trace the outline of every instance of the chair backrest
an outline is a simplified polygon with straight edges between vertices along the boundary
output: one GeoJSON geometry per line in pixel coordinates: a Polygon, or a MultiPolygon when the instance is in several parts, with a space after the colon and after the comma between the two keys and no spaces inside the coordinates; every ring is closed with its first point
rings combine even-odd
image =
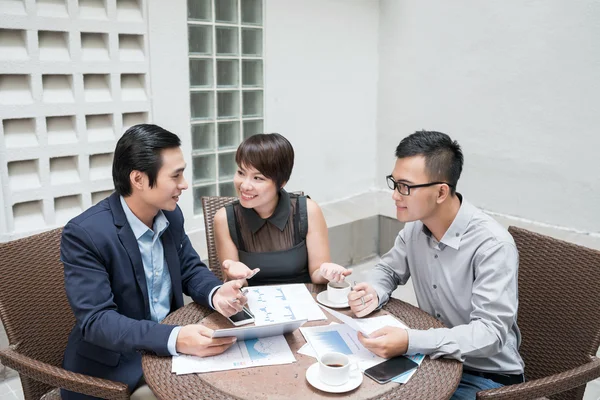
{"type": "MultiPolygon", "coordinates": [[[[597,292],[600,279],[600,252],[512,226],[508,229],[515,241],[519,252],[519,297],[518,324],[522,334],[522,341],[520,352],[525,362],[525,375],[528,380],[536,379],[562,372],[589,362],[591,357],[595,356],[600,344],[600,297],[597,292]]],[[[558,399],[582,399],[585,389],[585,385],[552,397],[558,399]]]]}
{"type": "MultiPolygon", "coordinates": [[[[9,342],[18,352],[35,359],[56,366],[61,365],[69,334],[75,323],[75,319],[67,299],[64,287],[64,269],[60,259],[60,244],[62,227],[47,232],[5,243],[0,244],[0,317],[5,328],[9,342]]],[[[40,396],[51,388],[22,376],[21,380],[25,392],[36,391],[40,396]]]]}
{"type": "Polygon", "coordinates": [[[223,276],[217,253],[215,240],[213,223],[216,212],[225,205],[233,202],[238,197],[206,196],[202,196],[201,199],[203,210],[204,219],[208,254],[209,268],[219,279],[223,280],[223,276]]]}

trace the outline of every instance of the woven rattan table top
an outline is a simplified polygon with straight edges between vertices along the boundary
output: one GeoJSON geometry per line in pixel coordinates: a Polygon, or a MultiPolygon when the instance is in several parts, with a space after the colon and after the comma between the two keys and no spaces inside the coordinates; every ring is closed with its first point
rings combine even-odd
{"type": "MultiPolygon", "coordinates": [[[[298,362],[291,364],[260,367],[200,374],[176,375],[171,373],[171,357],[161,357],[147,354],[143,356],[142,363],[146,381],[157,397],[162,400],[173,399],[281,399],[285,398],[304,399],[321,399],[339,397],[350,399],[448,399],[456,389],[462,373],[462,364],[456,361],[445,359],[432,360],[427,356],[415,375],[405,384],[389,383],[381,385],[366,377],[360,387],[351,392],[340,394],[325,393],[313,388],[306,380],[305,373],[308,367],[315,362],[314,358],[297,353],[298,349],[306,343],[301,333],[297,330],[286,338],[298,362]]],[[[412,328],[425,329],[436,327],[444,327],[442,323],[416,307],[392,298],[380,313],[389,313],[396,316],[412,328]]],[[[184,325],[201,321],[212,328],[230,325],[222,316],[198,304],[191,303],[168,316],[163,323],[184,325]]],[[[307,285],[313,296],[325,289],[325,285],[314,285],[307,285]]],[[[306,326],[325,324],[329,321],[311,321],[306,326]]],[[[336,320],[327,313],[330,320],[336,320]]]]}

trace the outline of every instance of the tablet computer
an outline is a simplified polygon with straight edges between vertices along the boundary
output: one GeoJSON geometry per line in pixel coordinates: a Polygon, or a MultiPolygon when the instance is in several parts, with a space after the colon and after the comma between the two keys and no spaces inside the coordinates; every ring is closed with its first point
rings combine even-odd
{"type": "Polygon", "coordinates": [[[213,331],[212,338],[227,337],[231,337],[235,336],[238,340],[246,340],[272,336],[276,336],[292,332],[308,321],[306,318],[301,320],[296,320],[257,326],[246,326],[233,328],[219,329],[213,331]]]}

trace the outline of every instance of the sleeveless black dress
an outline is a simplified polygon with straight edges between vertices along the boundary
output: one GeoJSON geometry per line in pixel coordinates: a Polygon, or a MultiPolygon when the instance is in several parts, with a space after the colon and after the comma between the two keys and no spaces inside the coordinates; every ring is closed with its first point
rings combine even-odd
{"type": "Polygon", "coordinates": [[[273,215],[266,219],[262,219],[255,210],[242,207],[238,200],[226,206],[225,205],[230,236],[238,250],[239,260],[251,269],[260,268],[261,271],[248,281],[249,286],[273,284],[306,283],[311,283],[308,267],[308,254],[306,244],[306,237],[308,229],[308,219],[306,201],[307,197],[288,193],[282,188],[279,193],[279,200],[273,215]]]}

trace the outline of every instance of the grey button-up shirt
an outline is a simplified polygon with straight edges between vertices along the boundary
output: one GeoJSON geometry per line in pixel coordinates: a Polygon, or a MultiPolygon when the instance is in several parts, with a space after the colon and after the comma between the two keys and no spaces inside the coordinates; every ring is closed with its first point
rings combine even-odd
{"type": "Polygon", "coordinates": [[[407,223],[396,239],[394,247],[384,255],[369,277],[369,281],[378,294],[381,306],[388,301],[391,293],[399,284],[405,284],[411,275],[419,307],[431,315],[441,320],[448,328],[422,330],[408,329],[408,354],[423,353],[435,358],[445,356],[463,361],[466,367],[481,371],[519,374],[523,372],[524,363],[518,352],[521,336],[517,324],[518,292],[518,253],[512,236],[499,223],[463,199],[462,204],[452,224],[439,242],[421,221],[407,223]]]}

